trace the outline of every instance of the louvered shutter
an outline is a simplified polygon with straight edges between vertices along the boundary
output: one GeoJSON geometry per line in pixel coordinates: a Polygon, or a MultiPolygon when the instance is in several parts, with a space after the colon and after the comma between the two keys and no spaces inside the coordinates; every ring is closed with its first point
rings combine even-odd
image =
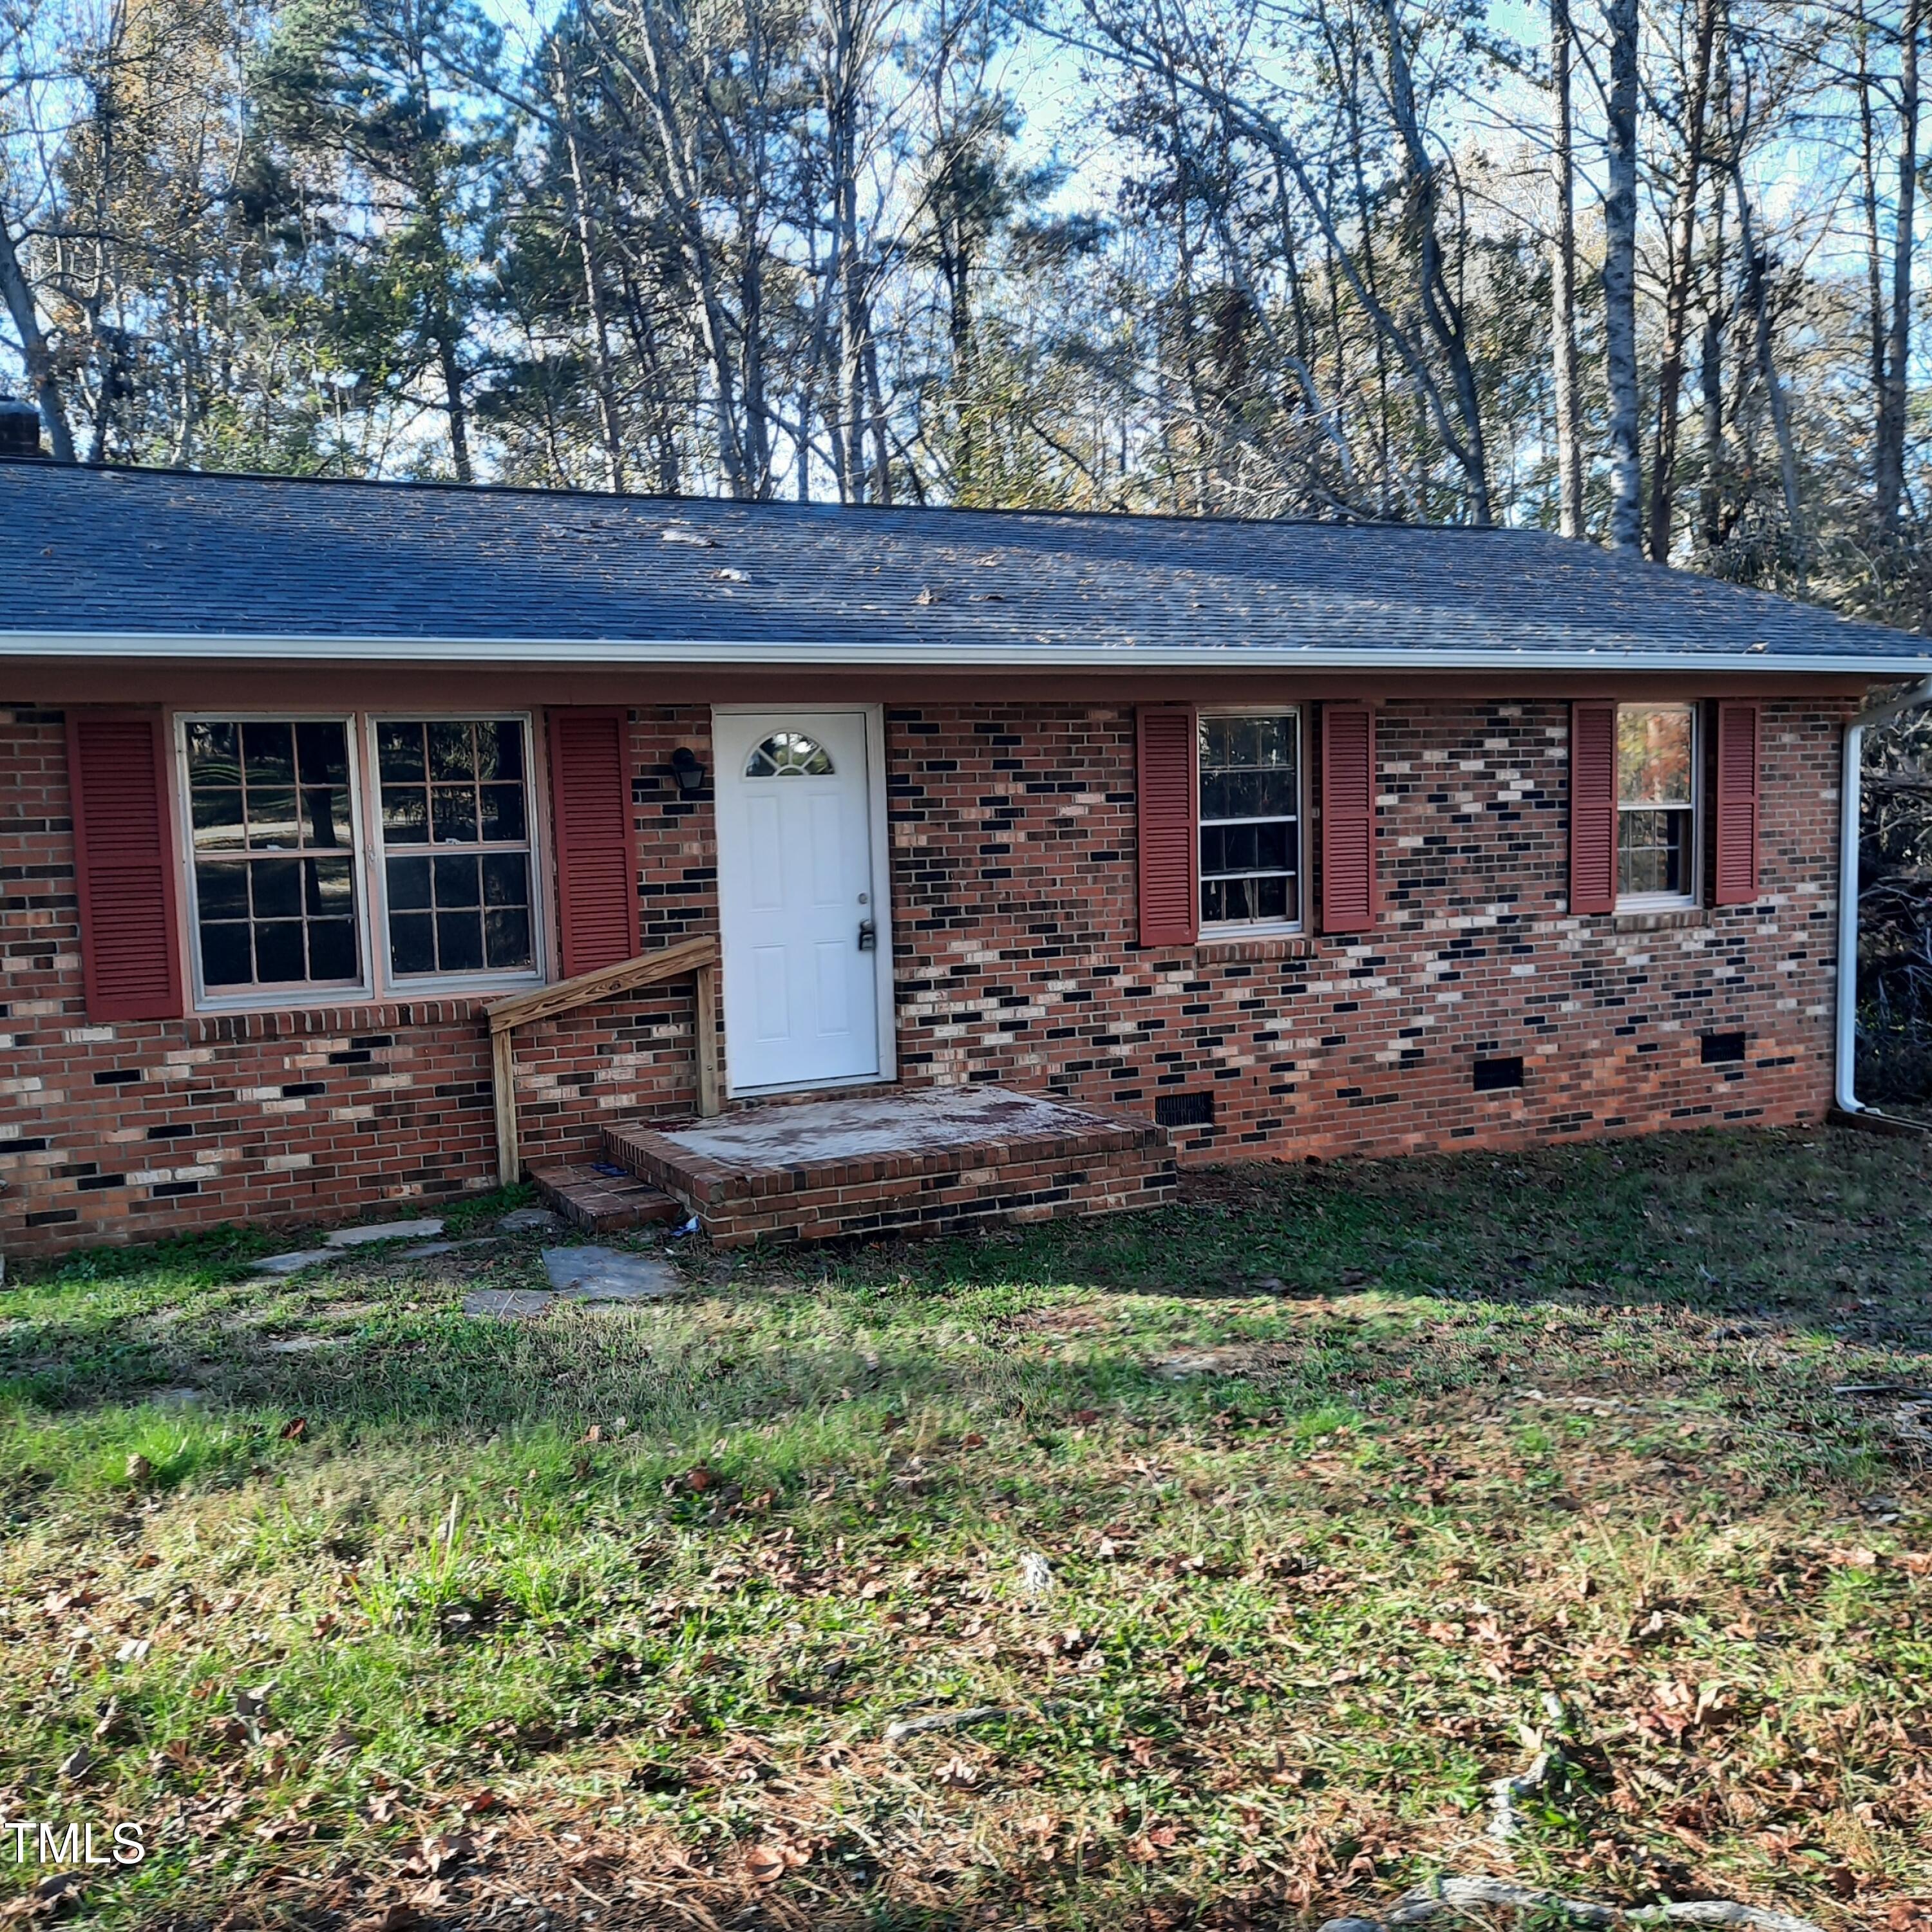
{"type": "Polygon", "coordinates": [[[550,780],[563,976],[570,977],[632,958],[638,952],[637,896],[626,715],[620,711],[569,708],[550,711],[548,721],[550,780]]]}
{"type": "Polygon", "coordinates": [[[1615,910],[1617,894],[1618,861],[1616,708],[1613,702],[1592,700],[1572,704],[1570,788],[1570,910],[1574,914],[1606,914],[1615,910]]]}
{"type": "Polygon", "coordinates": [[[1199,901],[1196,728],[1195,712],[1189,707],[1142,707],[1138,712],[1138,838],[1140,943],[1148,946],[1192,944],[1198,937],[1199,901]]]}
{"type": "Polygon", "coordinates": [[[1376,916],[1375,757],[1373,714],[1366,705],[1333,704],[1323,706],[1321,719],[1322,766],[1322,910],[1324,932],[1358,933],[1371,928],[1376,916]]]}
{"type": "Polygon", "coordinates": [[[68,714],[68,746],[84,987],[90,1019],[115,1022],[178,1017],[184,1010],[166,739],[158,715],[75,711],[68,714]]]}
{"type": "Polygon", "coordinates": [[[1716,760],[1715,859],[1715,902],[1720,905],[1752,904],[1758,896],[1760,706],[1752,700],[1726,700],[1718,703],[1716,760]]]}

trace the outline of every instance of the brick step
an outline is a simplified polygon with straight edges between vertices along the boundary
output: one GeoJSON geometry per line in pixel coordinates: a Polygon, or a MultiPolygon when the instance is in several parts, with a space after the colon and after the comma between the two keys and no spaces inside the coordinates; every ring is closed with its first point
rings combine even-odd
{"type": "Polygon", "coordinates": [[[963,1088],[885,1088],[828,1099],[766,1102],[716,1120],[610,1127],[604,1136],[608,1160],[684,1204],[715,1244],[729,1247],[760,1240],[808,1240],[927,1232],[992,1222],[1025,1222],[1158,1206],[1173,1198],[1177,1184],[1174,1154],[1166,1131],[1144,1118],[986,1085],[963,1088]]]}
{"type": "Polygon", "coordinates": [[[532,1169],[529,1176],[542,1202],[578,1228],[593,1234],[609,1233],[685,1216],[688,1210],[662,1189],[611,1162],[566,1164],[532,1169]]]}

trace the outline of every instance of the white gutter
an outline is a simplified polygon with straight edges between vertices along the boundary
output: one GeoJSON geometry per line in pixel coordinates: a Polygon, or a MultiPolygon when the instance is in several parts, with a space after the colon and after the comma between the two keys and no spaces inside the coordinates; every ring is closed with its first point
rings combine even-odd
{"type": "MultiPolygon", "coordinates": [[[[109,633],[0,632],[0,657],[86,660],[272,659],[278,663],[352,662],[480,663],[602,668],[634,664],[820,668],[824,667],[1226,670],[1367,670],[1402,674],[1423,670],[1587,672],[1622,676],[1643,673],[1839,675],[1867,680],[1913,675],[1932,665],[1932,644],[1916,655],[1780,654],[1757,645],[1744,650],[1660,651],[1611,644],[1587,650],[1437,646],[1407,642],[1396,629],[1384,646],[1167,644],[1028,641],[883,641],[874,644],[788,638],[748,644],[711,638],[630,639],[469,638],[230,633],[109,633]]],[[[855,610],[855,629],[887,614],[855,610]]]]}
{"type": "Polygon", "coordinates": [[[1856,997],[1859,930],[1859,859],[1863,742],[1867,729],[1886,724],[1908,710],[1932,702],[1932,677],[1899,699],[1861,713],[1845,728],[1840,789],[1840,890],[1837,996],[1834,1100],[1838,1109],[1847,1114],[1877,1113],[1860,1102],[1856,1096],[1856,997]]]}

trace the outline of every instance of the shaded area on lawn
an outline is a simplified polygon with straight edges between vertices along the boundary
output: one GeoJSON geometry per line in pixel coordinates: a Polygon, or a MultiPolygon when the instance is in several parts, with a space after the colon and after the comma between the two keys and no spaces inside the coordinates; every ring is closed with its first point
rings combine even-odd
{"type": "MultiPolygon", "coordinates": [[[[65,1808],[160,1820],[161,1853],[95,1889],[110,1923],[218,1899],[250,1923],[347,1924],[397,1904],[450,1925],[586,1909],[611,1925],[757,1904],[773,1924],[1268,1924],[1387,1898],[1432,1870],[1496,1870],[1598,1897],[1747,1896],[1851,1924],[1932,1888],[1928,1491],[1892,1389],[1923,1383],[1932,1328],[1932,1168],[1920,1144],[1840,1136],[1689,1138],[1504,1157],[1206,1174],[1160,1215],[946,1241],[731,1258],[678,1248],[690,1292],[674,1305],[497,1324],[456,1313],[466,1287],[530,1286],[541,1244],[524,1236],[413,1262],[368,1250],[287,1282],[247,1276],[255,1237],[84,1258],[0,1301],[0,1502],[10,1519],[0,1632],[20,1664],[0,1695],[0,1811],[65,1808]],[[1490,1832],[1488,1784],[1552,1747],[1560,1766],[1506,1842],[1490,1832]],[[892,1717],[977,1706],[1009,1715],[886,1744],[892,1717]]],[[[465,1210],[476,1235],[509,1202],[465,1210]]]]}

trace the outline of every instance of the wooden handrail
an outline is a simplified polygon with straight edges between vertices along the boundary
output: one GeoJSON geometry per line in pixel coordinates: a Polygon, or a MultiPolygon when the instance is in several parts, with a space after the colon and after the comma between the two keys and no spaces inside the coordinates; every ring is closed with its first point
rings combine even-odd
{"type": "Polygon", "coordinates": [[[514,1082],[513,1029],[651,985],[690,974],[695,976],[694,1029],[698,1113],[706,1118],[718,1114],[716,976],[720,954],[718,939],[707,936],[683,942],[494,1003],[485,1009],[490,1033],[500,1180],[505,1186],[514,1184],[521,1175],[514,1082]]]}

